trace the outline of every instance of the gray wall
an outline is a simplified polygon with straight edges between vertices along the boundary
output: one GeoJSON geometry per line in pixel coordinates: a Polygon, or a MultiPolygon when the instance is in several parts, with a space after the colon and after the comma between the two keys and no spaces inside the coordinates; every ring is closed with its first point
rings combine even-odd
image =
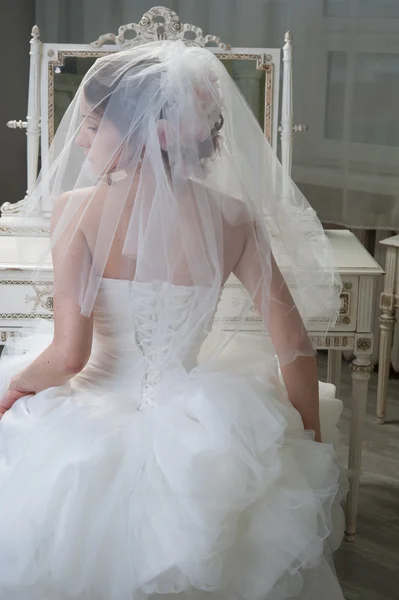
{"type": "Polygon", "coordinates": [[[27,112],[29,65],[29,46],[30,34],[35,18],[35,0],[3,0],[0,4],[0,21],[2,25],[2,62],[3,66],[0,97],[0,205],[6,201],[15,202],[24,197],[26,189],[26,138],[25,131],[17,130],[9,130],[4,124],[9,120],[25,120],[27,112]]]}
{"type": "Polygon", "coordinates": [[[288,5],[297,2],[305,3],[309,0],[162,0],[158,1],[154,0],[36,0],[36,17],[42,33],[42,39],[48,42],[71,43],[88,43],[96,39],[100,34],[108,32],[117,32],[120,25],[139,21],[144,13],[154,6],[162,5],[176,11],[183,22],[187,22],[201,27],[204,33],[217,35],[224,41],[234,46],[261,46],[278,47],[282,46],[286,25],[288,5]]]}

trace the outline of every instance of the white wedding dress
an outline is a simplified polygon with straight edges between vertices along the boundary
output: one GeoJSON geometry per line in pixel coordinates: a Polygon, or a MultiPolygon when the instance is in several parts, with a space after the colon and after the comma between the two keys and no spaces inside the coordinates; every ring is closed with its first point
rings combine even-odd
{"type": "MultiPolygon", "coordinates": [[[[203,330],[184,343],[185,353],[175,362],[171,338],[181,340],[192,312],[193,288],[172,286],[174,300],[161,335],[150,335],[166,283],[143,284],[121,280],[103,280],[96,302],[93,350],[88,366],[65,386],[55,387],[19,400],[0,422],[0,600],[143,600],[147,598],[222,600],[343,600],[331,560],[331,553],[341,541],[343,525],[339,486],[340,470],[331,444],[313,442],[280,385],[275,360],[271,356],[261,377],[225,370],[222,365],[209,370],[196,361],[207,334],[203,330]]],[[[51,330],[24,339],[28,352],[23,356],[4,356],[0,362],[0,393],[4,391],[12,375],[29,363],[48,343],[51,330]]]]}

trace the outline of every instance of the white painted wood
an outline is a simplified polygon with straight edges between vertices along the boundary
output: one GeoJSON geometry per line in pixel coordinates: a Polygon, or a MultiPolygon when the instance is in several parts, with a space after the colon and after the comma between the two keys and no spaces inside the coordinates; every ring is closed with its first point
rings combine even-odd
{"type": "MultiPolygon", "coordinates": [[[[352,408],[348,465],[351,474],[349,491],[346,510],[346,539],[353,542],[355,538],[360,485],[361,467],[365,417],[368,392],[368,385],[373,367],[372,361],[373,345],[373,306],[377,281],[383,270],[377,262],[366,250],[355,235],[348,231],[334,231],[326,232],[332,245],[337,267],[343,279],[345,292],[345,279],[349,274],[357,280],[358,293],[355,302],[357,310],[356,324],[354,336],[350,344],[341,332],[342,326],[340,322],[328,336],[328,348],[335,348],[329,355],[328,377],[335,383],[339,371],[337,350],[353,351],[355,358],[351,365],[352,375],[352,408]]],[[[347,282],[352,286],[349,292],[357,288],[352,278],[347,282]]],[[[321,340],[316,340],[317,347],[321,340]]],[[[312,331],[312,341],[315,337],[312,331]]]]}
{"type": "MultiPolygon", "coordinates": [[[[375,293],[376,279],[372,276],[361,276],[359,280],[359,298],[358,309],[357,332],[367,333],[373,331],[373,312],[375,293]]],[[[379,274],[382,274],[382,270],[379,266],[379,274]]]]}
{"type": "MultiPolygon", "coordinates": [[[[290,176],[292,165],[292,157],[294,133],[293,99],[292,78],[292,62],[293,58],[292,41],[292,35],[288,31],[285,36],[285,44],[283,50],[283,62],[284,66],[283,73],[283,83],[281,117],[281,159],[284,173],[290,176]]],[[[288,191],[283,187],[283,192],[284,198],[288,191]]],[[[285,187],[290,184],[287,180],[285,187]]]]}
{"type": "MultiPolygon", "coordinates": [[[[358,307],[359,285],[359,276],[347,275],[341,271],[341,276],[343,287],[341,294],[341,308],[339,318],[335,326],[331,331],[333,332],[338,331],[341,333],[355,333],[357,328],[358,307]]],[[[309,332],[320,331],[323,329],[323,324],[316,319],[314,320],[310,319],[309,326],[309,332]]],[[[326,327],[324,323],[324,329],[326,327]]]]}
{"type": "MultiPolygon", "coordinates": [[[[396,322],[394,326],[393,339],[391,347],[391,356],[390,361],[392,366],[397,374],[399,371],[399,308],[396,308],[395,313],[396,318],[396,322]]],[[[395,296],[399,297],[399,260],[397,260],[396,269],[395,283],[394,290],[395,296]]]]}
{"type": "Polygon", "coordinates": [[[385,239],[380,242],[383,246],[398,248],[399,248],[399,234],[398,234],[391,237],[385,239]]]}
{"type": "Polygon", "coordinates": [[[353,233],[348,230],[328,230],[326,233],[332,245],[336,265],[341,275],[381,275],[383,270],[373,257],[367,251],[353,233]]]}
{"type": "Polygon", "coordinates": [[[117,34],[111,33],[102,34],[98,39],[91,43],[92,47],[100,48],[105,44],[114,43],[121,49],[128,46],[136,46],[144,43],[165,40],[183,40],[191,45],[203,47],[211,44],[220,48],[227,49],[227,45],[221,41],[219,37],[210,34],[204,35],[200,27],[187,23],[182,23],[178,14],[170,8],[160,6],[156,6],[145,12],[141,19],[138,23],[128,23],[119,27],[117,34]],[[130,32],[134,32],[134,37],[126,34],[130,32]],[[186,37],[186,31],[191,34],[190,38],[186,37]]]}
{"type": "Polygon", "coordinates": [[[381,333],[380,338],[379,364],[377,398],[377,423],[384,424],[386,417],[387,395],[387,389],[391,359],[393,335],[396,322],[396,313],[399,306],[399,235],[395,235],[380,242],[386,249],[385,275],[383,289],[380,299],[380,308],[381,312],[380,321],[380,329],[381,333]]]}
{"type": "Polygon", "coordinates": [[[6,126],[11,129],[27,129],[27,121],[18,120],[20,121],[12,120],[11,120],[6,123],[6,126]]]}
{"type": "Polygon", "coordinates": [[[386,243],[382,242],[386,248],[385,270],[384,285],[384,293],[389,294],[395,293],[396,281],[396,274],[397,252],[399,246],[391,245],[388,246],[386,243]]]}
{"type": "Polygon", "coordinates": [[[328,363],[327,378],[327,382],[335,385],[336,389],[336,395],[339,399],[340,391],[341,368],[342,366],[342,350],[330,350],[328,354],[328,363]]]}
{"type": "Polygon", "coordinates": [[[0,343],[4,343],[7,337],[18,334],[22,327],[26,327],[39,317],[52,320],[53,316],[52,289],[53,271],[50,255],[44,260],[40,270],[36,272],[36,268],[49,248],[49,239],[44,237],[31,237],[22,239],[14,236],[0,237],[0,343]]]}
{"type": "MultiPolygon", "coordinates": [[[[399,316],[399,312],[397,308],[396,313],[396,321],[394,325],[393,336],[391,350],[391,354],[390,358],[391,366],[397,374],[399,371],[399,322],[398,318],[399,316]]],[[[378,324],[379,319],[377,319],[378,324]]]]}
{"type": "Polygon", "coordinates": [[[356,531],[356,524],[358,508],[360,488],[360,483],[364,429],[366,411],[369,381],[373,368],[371,362],[371,354],[368,356],[356,357],[351,365],[352,371],[352,408],[350,434],[349,454],[348,465],[350,475],[349,482],[349,491],[346,508],[346,539],[350,542],[354,542],[356,531]]]}
{"type": "Polygon", "coordinates": [[[380,337],[379,360],[377,399],[377,422],[382,425],[385,421],[387,402],[387,392],[391,359],[391,353],[394,327],[396,322],[395,312],[383,309],[380,319],[380,337]]]}
{"type": "Polygon", "coordinates": [[[40,32],[38,27],[34,26],[32,30],[32,38],[30,44],[30,58],[29,92],[28,105],[27,128],[27,195],[31,193],[34,187],[38,173],[39,150],[40,140],[40,73],[41,51],[40,32]]]}
{"type": "MultiPolygon", "coordinates": [[[[384,278],[382,277],[377,279],[374,297],[373,331],[375,341],[372,361],[374,366],[378,363],[380,336],[380,325],[379,321],[380,313],[380,304],[379,300],[384,287],[384,278]]],[[[379,229],[376,233],[373,256],[380,266],[384,267],[386,256],[386,249],[380,242],[386,237],[386,233],[379,229]]]]}
{"type": "MultiPolygon", "coordinates": [[[[23,239],[13,236],[0,236],[0,272],[9,270],[10,278],[12,278],[20,272],[28,270],[33,270],[38,264],[42,262],[42,258],[50,251],[50,242],[48,238],[42,237],[26,237],[23,239]]],[[[52,271],[51,255],[48,255],[40,268],[41,271],[52,271]]]]}

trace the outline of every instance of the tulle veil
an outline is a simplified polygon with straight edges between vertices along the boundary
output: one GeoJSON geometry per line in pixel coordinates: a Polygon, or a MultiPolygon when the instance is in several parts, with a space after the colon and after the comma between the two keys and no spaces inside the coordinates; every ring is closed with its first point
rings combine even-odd
{"type": "Polygon", "coordinates": [[[334,324],[339,310],[340,279],[336,271],[331,246],[315,213],[297,187],[285,173],[244,98],[216,55],[206,49],[186,46],[183,42],[162,41],[142,45],[99,58],[88,72],[58,128],[27,210],[33,212],[44,196],[52,202],[52,230],[48,250],[54,261],[54,294],[74,298],[84,316],[91,316],[102,278],[125,279],[162,286],[162,305],[156,306],[152,335],[156,336],[167,324],[174,286],[189,286],[196,292],[190,317],[171,342],[171,356],[178,366],[186,340],[195,329],[224,333],[228,321],[229,336],[220,335],[207,359],[212,361],[238,330],[244,329],[254,303],[261,314],[264,332],[271,335],[280,363],[285,365],[299,356],[314,353],[307,332],[311,320],[320,319],[326,330],[334,324]],[[224,285],[231,273],[237,274],[245,286],[234,297],[234,315],[226,319],[215,317],[224,285]],[[239,271],[240,259],[244,252],[251,255],[251,268],[239,271]],[[296,331],[294,344],[285,331],[296,331]]]}

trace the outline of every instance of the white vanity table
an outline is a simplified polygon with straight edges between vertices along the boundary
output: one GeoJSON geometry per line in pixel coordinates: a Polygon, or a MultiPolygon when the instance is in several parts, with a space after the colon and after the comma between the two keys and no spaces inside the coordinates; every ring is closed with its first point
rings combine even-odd
{"type": "Polygon", "coordinates": [[[17,335],[19,330],[34,320],[41,318],[52,320],[53,316],[52,284],[53,276],[51,263],[43,264],[40,270],[40,279],[33,273],[49,244],[47,237],[24,237],[21,244],[21,238],[10,236],[0,236],[0,343],[4,344],[8,336],[17,335]]]}
{"type": "Polygon", "coordinates": [[[349,487],[346,509],[346,541],[354,541],[356,530],[356,522],[359,500],[362,454],[369,380],[374,367],[372,363],[374,318],[374,302],[378,276],[383,275],[383,270],[362,245],[354,234],[346,230],[334,230],[327,232],[333,248],[337,266],[343,280],[343,290],[341,296],[341,316],[336,326],[326,337],[317,333],[317,322],[311,327],[311,335],[314,347],[318,349],[325,349],[329,350],[328,371],[328,381],[336,385],[338,395],[343,351],[350,351],[355,357],[350,366],[352,381],[352,393],[351,418],[348,469],[350,474],[349,487]]]}
{"type": "MultiPolygon", "coordinates": [[[[293,139],[296,133],[308,129],[303,125],[294,126],[292,98],[292,47],[290,34],[286,35],[283,52],[279,49],[230,48],[214,36],[204,36],[198,27],[181,23],[175,12],[158,7],[145,14],[139,24],[130,24],[120,27],[118,36],[106,34],[90,45],[61,45],[40,43],[38,27],[32,30],[30,87],[27,122],[14,121],[7,124],[13,128],[28,129],[28,195],[33,188],[37,173],[40,143],[42,157],[46,155],[56,127],[57,111],[68,104],[66,94],[76,91],[79,78],[63,77],[63,68],[67,70],[72,60],[73,73],[79,73],[79,67],[106,53],[114,52],[127,46],[156,39],[184,39],[190,43],[207,47],[218,55],[232,74],[264,127],[265,135],[276,150],[279,132],[281,139],[281,158],[284,170],[290,174],[293,139]],[[282,84],[281,120],[279,125],[279,90],[281,80],[282,84]],[[280,80],[281,57],[283,58],[283,72],[280,80]],[[69,89],[72,80],[77,85],[69,89]]],[[[325,323],[313,322],[310,333],[315,348],[329,350],[329,381],[339,387],[342,352],[349,350],[356,356],[352,364],[353,396],[349,466],[352,476],[347,507],[347,539],[352,541],[355,535],[364,423],[368,384],[372,369],[373,336],[372,331],[373,301],[377,276],[383,272],[353,234],[346,231],[330,231],[329,235],[344,284],[340,320],[335,329],[325,336],[325,323]]],[[[20,215],[26,200],[15,205],[3,204],[0,222],[0,336],[3,344],[8,336],[17,335],[20,328],[39,318],[52,319],[52,264],[44,263],[33,283],[33,272],[48,244],[50,206],[40,206],[34,217],[22,221],[20,215]]],[[[221,319],[229,320],[229,307],[237,289],[236,282],[229,282],[225,294],[228,306],[221,319]]],[[[248,331],[260,330],[260,317],[251,314],[246,324],[248,331]]]]}

